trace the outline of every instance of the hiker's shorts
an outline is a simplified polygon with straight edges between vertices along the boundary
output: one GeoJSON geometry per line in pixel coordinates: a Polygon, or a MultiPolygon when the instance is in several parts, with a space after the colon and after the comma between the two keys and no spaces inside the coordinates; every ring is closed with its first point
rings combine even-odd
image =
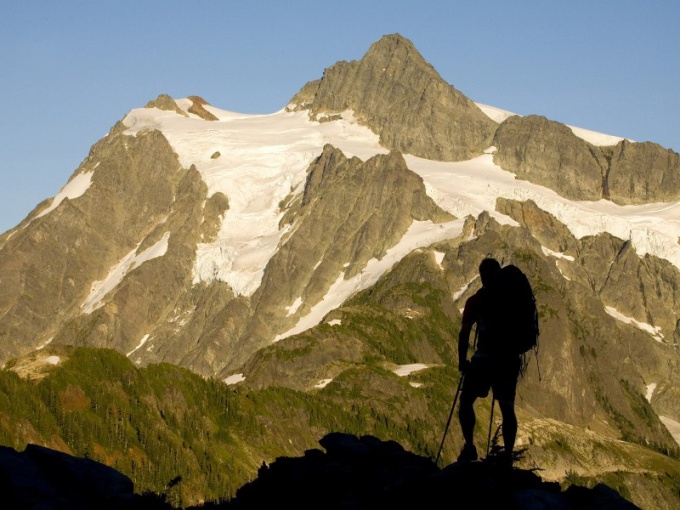
{"type": "Polygon", "coordinates": [[[502,358],[496,358],[476,355],[471,358],[471,364],[465,375],[461,391],[482,398],[486,397],[491,389],[496,400],[507,400],[514,401],[520,368],[520,357],[502,358]]]}

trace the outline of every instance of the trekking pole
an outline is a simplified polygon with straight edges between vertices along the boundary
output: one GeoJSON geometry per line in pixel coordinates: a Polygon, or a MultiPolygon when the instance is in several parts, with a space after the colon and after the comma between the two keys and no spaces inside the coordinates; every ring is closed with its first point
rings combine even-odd
{"type": "Polygon", "coordinates": [[[458,385],[451,409],[449,415],[439,449],[435,463],[435,465],[439,465],[438,464],[443,447],[446,435],[452,418],[457,401],[461,388],[462,383],[465,376],[465,374],[462,374],[460,379],[458,385]]]}
{"type": "Polygon", "coordinates": [[[490,415],[490,420],[488,436],[487,443],[487,449],[486,456],[487,458],[489,454],[490,444],[491,432],[493,421],[494,406],[495,402],[495,398],[492,397],[492,405],[490,415]]]}

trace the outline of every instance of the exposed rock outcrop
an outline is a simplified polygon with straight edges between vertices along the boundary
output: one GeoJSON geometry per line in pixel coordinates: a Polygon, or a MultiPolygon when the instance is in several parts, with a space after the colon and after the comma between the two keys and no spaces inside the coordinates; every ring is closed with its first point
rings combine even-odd
{"type": "Polygon", "coordinates": [[[597,200],[602,198],[605,173],[604,157],[599,157],[598,149],[575,135],[567,126],[540,116],[512,116],[499,125],[492,144],[498,149],[494,155],[494,161],[504,169],[516,173],[518,178],[548,187],[568,198],[576,200],[597,200]]]}
{"type": "Polygon", "coordinates": [[[292,99],[288,108],[310,110],[312,117],[352,110],[356,118],[379,135],[381,144],[389,148],[424,158],[447,161],[465,160],[480,154],[490,145],[496,126],[472,101],[442,79],[436,71],[417,51],[411,42],[396,33],[384,37],[374,44],[360,61],[340,62],[326,69],[322,78],[307,84],[292,99]]]}
{"type": "Polygon", "coordinates": [[[166,94],[160,94],[157,98],[153,100],[148,102],[145,106],[147,108],[156,108],[167,111],[172,111],[186,117],[189,115],[186,112],[179,108],[179,107],[173,98],[166,94]]]}
{"type": "Polygon", "coordinates": [[[214,121],[219,120],[216,116],[204,108],[207,104],[209,107],[209,103],[202,98],[197,96],[189,96],[188,99],[192,100],[192,104],[188,111],[196,115],[205,120],[214,121]]]}
{"type": "Polygon", "coordinates": [[[612,201],[623,205],[675,201],[680,199],[680,154],[651,142],[634,143],[623,140],[612,149],[610,166],[607,178],[609,196],[612,201]]]}
{"type": "Polygon", "coordinates": [[[680,155],[653,143],[636,143],[623,140],[615,146],[600,147],[593,145],[578,137],[566,125],[535,115],[524,117],[512,116],[500,124],[495,134],[493,143],[497,149],[493,160],[504,169],[516,173],[517,177],[550,188],[569,199],[580,200],[609,199],[621,205],[680,200],[680,155]]]}

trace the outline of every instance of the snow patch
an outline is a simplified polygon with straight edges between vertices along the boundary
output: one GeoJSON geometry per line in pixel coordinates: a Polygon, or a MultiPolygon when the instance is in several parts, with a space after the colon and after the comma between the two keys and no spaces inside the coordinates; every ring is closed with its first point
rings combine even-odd
{"type": "Polygon", "coordinates": [[[164,255],[167,250],[170,232],[166,232],[163,238],[150,247],[138,254],[137,250],[141,244],[139,244],[110,269],[109,273],[104,280],[96,281],[91,285],[90,294],[81,306],[83,313],[89,314],[103,305],[102,301],[106,295],[118,285],[128,273],[145,262],[164,255]]]}
{"type": "Polygon", "coordinates": [[[316,388],[323,388],[327,385],[333,380],[331,379],[323,379],[313,386],[316,388]]]}
{"type": "Polygon", "coordinates": [[[658,342],[663,343],[664,336],[661,332],[661,327],[655,327],[649,324],[640,322],[633,318],[623,315],[616,309],[610,306],[606,306],[605,311],[613,317],[627,324],[631,324],[648,333],[658,342]]]}
{"type": "Polygon", "coordinates": [[[652,383],[648,385],[647,384],[645,397],[650,403],[655,390],[657,386],[657,383],[652,383]]]}
{"type": "Polygon", "coordinates": [[[83,195],[91,185],[91,179],[94,171],[80,173],[71,179],[54,198],[50,206],[41,212],[35,217],[36,219],[45,215],[57,208],[66,198],[72,200],[83,195]]]}
{"type": "Polygon", "coordinates": [[[621,141],[625,138],[605,134],[578,127],[568,126],[576,136],[596,146],[609,146],[618,144],[621,141]]]}
{"type": "Polygon", "coordinates": [[[286,308],[288,317],[289,316],[295,314],[296,312],[302,304],[302,300],[301,297],[298,297],[293,304],[287,307],[286,308]]]}
{"type": "Polygon", "coordinates": [[[544,246],[540,246],[544,254],[550,256],[555,257],[559,259],[564,259],[572,262],[576,259],[572,256],[566,255],[564,253],[560,252],[555,252],[544,246]]]}
{"type": "Polygon", "coordinates": [[[428,366],[424,364],[420,363],[411,364],[401,365],[396,368],[392,371],[399,376],[403,377],[415,372],[428,368],[428,366]]]}
{"type": "Polygon", "coordinates": [[[241,373],[237,373],[225,378],[223,381],[225,384],[230,385],[236,384],[245,380],[245,375],[241,373]]]}
{"type": "Polygon", "coordinates": [[[444,252],[436,251],[436,250],[432,253],[434,253],[435,260],[439,267],[443,269],[442,262],[445,255],[445,253],[444,252]]]}
{"type": "Polygon", "coordinates": [[[334,319],[327,322],[330,326],[341,325],[342,323],[340,319],[334,319]]]}
{"type": "Polygon", "coordinates": [[[53,339],[53,337],[51,337],[41,345],[37,347],[37,351],[38,350],[42,349],[51,343],[53,339]]]}
{"type": "Polygon", "coordinates": [[[500,124],[501,123],[508,118],[512,116],[516,116],[517,114],[498,108],[480,103],[475,103],[482,111],[486,115],[494,121],[500,124]]]}
{"type": "Polygon", "coordinates": [[[453,301],[457,301],[470,287],[479,277],[479,275],[475,275],[474,277],[453,294],[452,299],[453,297],[453,301]]]}
{"type": "Polygon", "coordinates": [[[56,365],[60,363],[61,360],[59,356],[54,355],[52,356],[47,357],[43,360],[47,363],[52,365],[56,365]]]}
{"type": "Polygon", "coordinates": [[[144,335],[140,341],[140,342],[136,347],[126,354],[127,357],[129,357],[146,343],[150,337],[150,334],[145,334],[147,335],[144,335]]]}
{"type": "Polygon", "coordinates": [[[570,278],[564,274],[559,264],[559,260],[566,260],[572,262],[576,259],[572,256],[566,255],[561,252],[555,252],[544,246],[541,246],[542,250],[545,255],[551,256],[556,258],[555,264],[562,277],[570,281],[570,278]]]}

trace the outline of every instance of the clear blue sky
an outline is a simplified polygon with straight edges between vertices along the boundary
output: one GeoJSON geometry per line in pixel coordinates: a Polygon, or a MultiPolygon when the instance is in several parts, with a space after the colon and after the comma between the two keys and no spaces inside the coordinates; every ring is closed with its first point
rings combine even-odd
{"type": "Polygon", "coordinates": [[[326,68],[339,60],[358,60],[381,36],[397,32],[409,39],[446,81],[474,100],[521,114],[538,114],[568,124],[639,141],[651,141],[680,152],[680,0],[444,0],[438,1],[358,0],[136,1],[0,0],[0,94],[3,100],[0,127],[0,233],[16,225],[43,199],[55,196],[88,153],[91,146],[131,110],[164,93],[179,98],[197,94],[218,108],[245,113],[271,113],[282,108],[306,82],[320,77],[326,68]]]}

